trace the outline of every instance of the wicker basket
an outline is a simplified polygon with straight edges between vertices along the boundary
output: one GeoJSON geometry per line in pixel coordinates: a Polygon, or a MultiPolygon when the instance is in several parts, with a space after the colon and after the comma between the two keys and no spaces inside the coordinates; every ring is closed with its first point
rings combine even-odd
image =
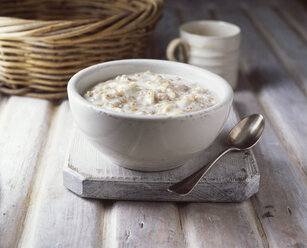
{"type": "Polygon", "coordinates": [[[137,58],[144,56],[149,39],[155,25],[162,15],[163,0],[49,0],[21,0],[17,1],[7,0],[1,0],[0,6],[0,92],[7,94],[22,95],[50,99],[57,99],[66,97],[66,85],[71,76],[81,69],[93,64],[114,59],[137,58]]]}

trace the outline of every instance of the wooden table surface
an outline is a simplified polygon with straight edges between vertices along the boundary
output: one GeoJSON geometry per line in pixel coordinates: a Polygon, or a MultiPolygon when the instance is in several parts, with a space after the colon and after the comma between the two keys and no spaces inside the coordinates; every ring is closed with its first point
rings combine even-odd
{"type": "Polygon", "coordinates": [[[307,195],[306,191],[307,153],[307,48],[307,25],[306,4],[297,0],[263,1],[206,1],[202,0],[184,1],[166,0],[164,17],[157,27],[149,56],[153,58],[165,58],[165,49],[168,41],[176,37],[180,23],[196,19],[221,19],[238,24],[242,28],[243,39],[241,58],[239,87],[235,94],[234,107],[241,117],[256,112],[262,113],[266,118],[266,127],[263,137],[254,150],[261,174],[260,191],[250,199],[239,204],[134,202],[86,200],[78,197],[67,190],[62,184],[62,168],[72,136],[73,122],[67,101],[57,103],[29,98],[1,96],[0,107],[0,248],[18,247],[196,247],[291,247],[296,248],[307,247],[307,195]]]}

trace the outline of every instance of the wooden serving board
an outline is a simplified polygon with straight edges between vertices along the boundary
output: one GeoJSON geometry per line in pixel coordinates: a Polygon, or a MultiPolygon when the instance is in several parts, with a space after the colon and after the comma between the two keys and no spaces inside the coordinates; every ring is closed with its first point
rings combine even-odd
{"type": "Polygon", "coordinates": [[[228,154],[215,165],[188,196],[178,196],[167,191],[167,188],[174,183],[182,179],[213,159],[220,152],[226,147],[227,136],[231,128],[239,121],[232,110],[223,131],[212,145],[199,155],[188,161],[181,167],[172,170],[161,172],[139,172],[123,168],[113,164],[93,146],[91,145],[80,131],[76,130],[71,144],[69,156],[63,171],[64,184],[67,188],[81,197],[105,199],[128,200],[165,201],[182,201],[205,202],[239,202],[247,199],[258,191],[259,185],[260,174],[254,157],[252,151],[234,152],[228,154]]]}

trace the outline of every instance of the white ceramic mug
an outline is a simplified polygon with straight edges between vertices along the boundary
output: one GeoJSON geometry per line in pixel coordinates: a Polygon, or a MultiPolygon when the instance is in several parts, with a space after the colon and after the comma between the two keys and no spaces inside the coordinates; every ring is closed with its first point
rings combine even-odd
{"type": "Polygon", "coordinates": [[[220,75],[235,89],[237,85],[237,79],[239,56],[239,51],[241,36],[241,32],[239,27],[233,24],[220,21],[194,21],[186,23],[180,26],[180,38],[175,39],[170,42],[167,48],[167,58],[172,61],[178,61],[198,66],[220,75]],[[175,51],[178,46],[181,48],[178,60],[175,56],[175,51]]]}

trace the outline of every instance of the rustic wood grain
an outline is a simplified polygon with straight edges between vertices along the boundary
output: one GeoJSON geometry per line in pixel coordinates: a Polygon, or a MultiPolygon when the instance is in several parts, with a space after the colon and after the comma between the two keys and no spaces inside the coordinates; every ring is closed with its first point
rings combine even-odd
{"type": "Polygon", "coordinates": [[[303,91],[307,96],[307,72],[304,65],[306,65],[307,61],[307,53],[306,44],[283,20],[279,18],[277,14],[269,8],[262,8],[258,6],[253,6],[253,4],[251,8],[245,8],[245,12],[255,25],[273,52],[276,57],[284,67],[298,85],[303,91]]]}
{"type": "MultiPolygon", "coordinates": [[[[254,149],[256,158],[259,166],[261,177],[259,192],[251,199],[258,217],[269,241],[270,247],[299,247],[307,242],[307,218],[306,213],[307,209],[305,204],[307,200],[306,187],[306,178],[300,169],[292,164],[283,146],[277,137],[271,124],[268,121],[266,127],[263,137],[260,141],[258,146],[254,149]]],[[[259,112],[265,114],[254,95],[248,91],[241,91],[236,94],[235,106],[237,106],[239,113],[243,116],[250,112],[259,112]]]]}
{"type": "Polygon", "coordinates": [[[187,247],[213,247],[211,248],[220,247],[254,247],[252,248],[261,247],[265,247],[256,225],[254,218],[251,214],[251,210],[247,201],[240,204],[218,204],[206,203],[202,204],[196,203],[181,206],[180,211],[182,220],[182,224],[187,234],[186,239],[187,247]]]}
{"type": "Polygon", "coordinates": [[[238,122],[238,118],[232,110],[224,128],[224,129],[215,142],[207,149],[200,154],[189,160],[182,166],[176,169],[163,172],[150,173],[146,172],[138,172],[126,169],[113,164],[90,143],[78,129],[73,139],[69,153],[69,158],[63,174],[64,180],[64,185],[75,193],[83,197],[105,199],[128,200],[173,201],[220,202],[239,202],[247,199],[258,190],[259,180],[259,176],[257,165],[252,153],[249,151],[230,153],[220,160],[217,163],[200,182],[190,194],[184,197],[173,194],[167,191],[168,187],[194,172],[205,164],[209,162],[226,147],[229,130],[238,122]]]}
{"type": "Polygon", "coordinates": [[[103,247],[107,248],[112,247],[156,247],[163,248],[176,247],[180,248],[185,247],[180,218],[177,206],[172,203],[161,203],[139,202],[127,202],[119,201],[114,203],[104,222],[104,234],[103,247]]]}
{"type": "MultiPolygon", "coordinates": [[[[287,143],[284,136],[291,137],[290,130],[283,129],[283,134],[281,137],[279,128],[287,121],[286,119],[275,121],[276,116],[283,118],[291,112],[289,105],[294,104],[296,108],[301,104],[300,99],[303,103],[307,100],[302,96],[295,100],[297,91],[295,83],[279,68],[277,62],[263,43],[263,41],[256,36],[258,30],[253,30],[253,26],[240,13],[240,9],[227,15],[227,13],[222,11],[222,16],[229,20],[240,24],[244,34],[245,42],[243,46],[243,51],[242,70],[245,75],[240,80],[240,87],[235,96],[235,105],[242,116],[252,112],[257,112],[264,113],[267,119],[271,121],[266,126],[265,132],[259,146],[255,147],[255,153],[260,169],[262,177],[260,185],[260,191],[251,200],[255,209],[255,213],[258,219],[259,227],[262,229],[270,247],[276,247],[303,246],[306,242],[306,208],[305,204],[307,195],[306,192],[306,178],[305,174],[289,150],[289,144],[296,146],[295,153],[299,150],[297,147],[298,143],[293,139],[287,143]],[[273,73],[265,68],[269,68],[277,74],[275,79],[281,79],[281,82],[277,81],[274,88],[269,84],[274,78],[273,73]],[[287,149],[291,159],[285,154],[285,148],[287,149]],[[257,56],[254,50],[248,48],[248,46],[256,48],[257,56]],[[279,100],[280,106],[273,102],[279,100]],[[288,96],[290,91],[295,97],[288,96]],[[288,88],[288,94],[284,88],[288,88]],[[262,82],[255,82],[259,80],[262,79],[262,82]],[[251,73],[254,69],[256,73],[251,73]],[[286,98],[284,102],[282,98],[286,98]],[[276,132],[279,137],[276,137],[276,132]]],[[[302,124],[302,130],[307,117],[297,118],[293,119],[294,113],[292,119],[288,121],[297,126],[302,124]]],[[[300,135],[305,137],[304,131],[300,132],[294,127],[298,140],[300,135]]],[[[300,150],[305,150],[302,146],[300,150]]]]}
{"type": "Polygon", "coordinates": [[[294,31],[306,42],[307,42],[307,33],[306,29],[307,25],[305,27],[297,20],[295,18],[296,15],[291,14],[285,9],[275,6],[274,7],[275,11],[282,17],[293,30],[294,31]]]}
{"type": "Polygon", "coordinates": [[[307,107],[307,100],[305,95],[295,83],[291,77],[282,67],[258,31],[245,14],[247,6],[228,14],[224,11],[221,16],[226,20],[240,25],[244,42],[243,41],[241,49],[242,53],[242,70],[247,76],[252,86],[250,89],[257,95],[261,104],[268,113],[268,117],[274,126],[279,137],[283,142],[289,155],[293,160],[293,162],[304,169],[305,173],[307,172],[307,154],[304,149],[307,145],[307,139],[300,139],[302,136],[307,137],[307,107]],[[295,105],[295,112],[288,107],[295,105]]]}
{"type": "MultiPolygon", "coordinates": [[[[277,6],[282,10],[290,14],[293,19],[294,21],[295,19],[295,23],[299,24],[301,27],[306,29],[307,27],[307,23],[306,6],[306,2],[304,7],[303,3],[306,1],[302,0],[290,0],[292,1],[286,0],[270,0],[272,6],[277,6]]],[[[291,27],[295,30],[296,28],[293,26],[291,27]]]]}
{"type": "Polygon", "coordinates": [[[48,131],[48,127],[51,116],[52,106],[48,101],[36,100],[30,98],[14,97],[10,97],[6,104],[1,105],[0,134],[0,216],[0,234],[1,248],[14,247],[21,233],[25,216],[27,212],[29,197],[31,193],[33,179],[35,178],[38,158],[41,148],[44,144],[45,138],[48,131]]]}
{"type": "Polygon", "coordinates": [[[29,200],[29,207],[26,220],[24,224],[22,237],[19,243],[19,247],[98,247],[101,242],[101,235],[100,226],[103,221],[103,206],[100,202],[81,199],[64,188],[63,185],[61,173],[70,140],[72,128],[72,120],[67,101],[64,101],[57,109],[51,126],[49,130],[48,141],[45,146],[39,160],[39,167],[31,196],[29,200]]]}

